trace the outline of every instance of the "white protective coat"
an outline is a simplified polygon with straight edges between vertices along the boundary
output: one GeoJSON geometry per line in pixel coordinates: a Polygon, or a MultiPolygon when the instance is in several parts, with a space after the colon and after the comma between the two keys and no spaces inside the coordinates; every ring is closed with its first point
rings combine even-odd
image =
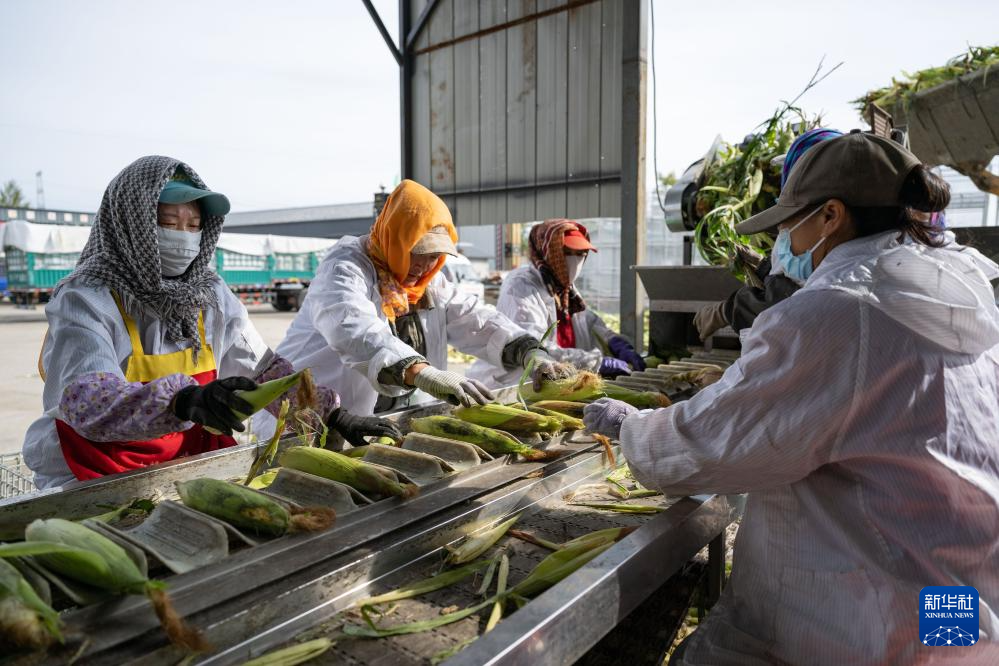
{"type": "MultiPolygon", "coordinates": [[[[540,340],[551,325],[557,321],[556,301],[544,284],[541,274],[533,265],[525,265],[511,271],[503,281],[497,305],[497,309],[540,340]]],[[[570,363],[583,370],[597,371],[605,354],[602,348],[616,333],[609,328],[597,314],[587,309],[573,315],[573,326],[576,348],[561,348],[554,342],[555,334],[546,343],[546,347],[555,360],[570,363]]],[[[477,360],[467,374],[495,388],[509,386],[518,383],[522,372],[517,370],[506,371],[502,367],[477,360]]]]}
{"type": "MultiPolygon", "coordinates": [[[[126,327],[109,289],[84,286],[72,282],[63,286],[45,308],[49,328],[42,361],[46,374],[43,396],[44,414],[30,426],[25,436],[23,451],[25,462],[34,473],[34,484],[41,490],[76,480],[63,458],[54,420],[60,417],[59,404],[66,386],[80,375],[96,372],[115,374],[123,378],[132,347],[126,327]]],[[[215,289],[221,313],[210,310],[205,313],[206,338],[213,350],[220,378],[235,376],[254,377],[269,360],[272,355],[249,319],[246,309],[220,278],[216,278],[215,289]]],[[[133,314],[140,332],[144,352],[148,355],[173,353],[187,347],[189,343],[179,344],[166,340],[166,330],[158,318],[133,314]]]]}
{"type": "Polygon", "coordinates": [[[668,494],[750,493],[736,544],[733,575],[718,604],[692,637],[683,664],[830,664],[999,663],[999,390],[999,314],[987,279],[999,276],[995,265],[971,249],[899,246],[891,233],[849,242],[833,249],[798,293],[761,314],[745,338],[742,356],[718,382],[683,403],[626,417],[622,430],[622,448],[637,479],[668,494]],[[980,592],[980,644],[950,650],[922,646],[918,632],[918,592],[928,585],[971,585],[980,592]]]}
{"type": "MultiPolygon", "coordinates": [[[[343,407],[356,414],[371,415],[379,393],[395,397],[407,395],[412,389],[381,383],[377,377],[382,370],[417,353],[395,336],[382,309],[375,268],[358,238],[347,237],[341,240],[325,257],[303,303],[277,353],[290,361],[296,369],[311,368],[317,382],[339,392],[343,407]]],[[[439,272],[429,284],[426,292],[433,306],[419,311],[427,347],[426,359],[435,368],[446,369],[448,342],[461,351],[500,364],[503,349],[508,342],[527,333],[491,306],[480,305],[474,297],[461,295],[439,272]]],[[[262,436],[273,431],[273,418],[266,415],[254,419],[254,430],[262,436]]],[[[421,391],[416,391],[413,400],[424,401],[433,399],[421,391]]]]}

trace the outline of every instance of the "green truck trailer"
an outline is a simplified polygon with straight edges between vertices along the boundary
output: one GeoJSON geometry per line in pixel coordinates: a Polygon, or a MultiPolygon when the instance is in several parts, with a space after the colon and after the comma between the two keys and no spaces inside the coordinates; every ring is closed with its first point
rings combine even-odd
{"type": "MultiPolygon", "coordinates": [[[[246,304],[269,304],[281,311],[294,310],[299,306],[323,256],[337,241],[330,239],[223,233],[215,253],[215,269],[234,293],[246,304]]],[[[89,227],[39,224],[13,219],[0,226],[0,240],[7,277],[7,294],[14,303],[27,306],[46,302],[58,282],[72,272],[89,235],[89,227]]]]}

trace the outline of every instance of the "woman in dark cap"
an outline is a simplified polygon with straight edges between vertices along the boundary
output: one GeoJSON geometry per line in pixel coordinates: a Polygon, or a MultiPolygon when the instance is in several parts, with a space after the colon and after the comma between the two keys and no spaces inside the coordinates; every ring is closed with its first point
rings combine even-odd
{"type": "Polygon", "coordinates": [[[908,664],[955,658],[978,664],[999,663],[999,313],[989,281],[999,277],[999,267],[975,251],[944,240],[923,214],[944,210],[949,201],[948,185],[894,141],[858,132],[817,144],[794,167],[776,205],[747,221],[755,232],[778,230],[774,252],[787,276],[804,283],[800,291],[761,313],[744,339],[742,355],[716,383],[668,409],[640,411],[606,398],[586,407],[584,419],[589,430],[617,437],[636,479],[669,495],[750,493],[737,540],[731,579],[716,607],[675,658],[681,664],[908,664]],[[969,603],[974,595],[977,615],[954,653],[934,647],[954,633],[954,619],[920,622],[922,589],[958,586],[969,603]]]}

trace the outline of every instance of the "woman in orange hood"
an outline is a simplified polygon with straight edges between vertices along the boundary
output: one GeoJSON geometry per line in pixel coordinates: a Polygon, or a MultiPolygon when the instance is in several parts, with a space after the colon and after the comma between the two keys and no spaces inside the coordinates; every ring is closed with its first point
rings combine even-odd
{"type": "Polygon", "coordinates": [[[483,384],[447,370],[447,347],[449,343],[459,350],[508,369],[522,368],[534,357],[536,378],[566,376],[572,369],[555,362],[535,338],[492,307],[479,303],[474,296],[459,294],[440,271],[447,255],[456,256],[457,233],[449,210],[440,198],[416,182],[405,180],[391,193],[368,236],[343,238],[324,258],[301,309],[277,351],[298,367],[311,367],[318,382],[337,386],[345,408],[360,414],[382,412],[433,397],[467,405],[492,401],[493,396],[483,384]]]}

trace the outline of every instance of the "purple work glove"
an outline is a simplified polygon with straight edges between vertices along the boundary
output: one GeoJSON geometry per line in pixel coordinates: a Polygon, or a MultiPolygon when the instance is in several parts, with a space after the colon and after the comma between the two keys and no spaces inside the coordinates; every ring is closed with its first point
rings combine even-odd
{"type": "Polygon", "coordinates": [[[602,360],[598,371],[601,377],[608,378],[613,378],[624,375],[629,375],[631,371],[629,366],[625,361],[609,356],[605,356],[602,360]]]}
{"type": "Polygon", "coordinates": [[[638,409],[622,401],[606,398],[602,398],[585,406],[583,418],[586,430],[592,433],[605,435],[613,439],[619,439],[621,427],[624,419],[628,416],[637,413],[638,409]]]}
{"type": "Polygon", "coordinates": [[[636,351],[630,342],[625,338],[621,336],[614,336],[609,340],[608,345],[610,350],[614,357],[623,361],[629,364],[634,371],[645,371],[646,365],[642,357],[636,351]]]}

